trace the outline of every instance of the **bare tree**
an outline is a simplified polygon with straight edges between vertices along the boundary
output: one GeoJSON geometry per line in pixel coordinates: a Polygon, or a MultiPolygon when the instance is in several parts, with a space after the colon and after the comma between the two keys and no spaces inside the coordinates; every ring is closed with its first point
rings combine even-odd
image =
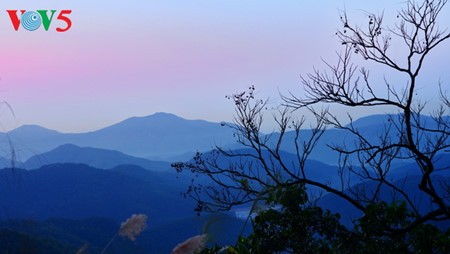
{"type": "MultiPolygon", "coordinates": [[[[352,148],[334,146],[333,148],[345,158],[352,154],[356,154],[363,171],[359,173],[366,179],[377,182],[379,186],[383,184],[388,185],[405,198],[417,217],[415,224],[429,220],[448,219],[450,215],[449,204],[446,195],[437,191],[436,185],[442,184],[438,181],[433,181],[432,176],[437,170],[434,164],[436,157],[450,145],[448,138],[450,133],[448,99],[439,85],[434,88],[441,90],[441,105],[426,122],[423,117],[426,104],[416,99],[419,73],[420,74],[425,60],[433,49],[450,37],[450,33],[440,30],[437,19],[447,1],[431,1],[408,2],[406,8],[398,13],[399,22],[395,29],[385,28],[383,21],[383,16],[370,14],[367,28],[362,28],[351,24],[349,19],[344,12],[341,18],[343,27],[337,34],[345,47],[344,53],[339,56],[338,64],[334,66],[329,65],[330,72],[315,71],[302,79],[308,95],[304,98],[292,96],[286,99],[287,105],[297,108],[309,107],[319,103],[333,103],[351,107],[370,107],[389,106],[397,109],[399,114],[390,118],[383,133],[377,142],[370,141],[351,124],[344,126],[331,114],[324,116],[323,121],[337,128],[347,130],[357,137],[358,145],[352,148]],[[385,178],[393,160],[414,160],[421,170],[421,179],[418,188],[431,198],[436,207],[426,214],[419,214],[419,209],[407,193],[385,178]],[[351,60],[352,54],[359,54],[363,59],[383,65],[407,77],[406,86],[397,87],[391,84],[385,79],[385,91],[381,95],[376,93],[367,69],[354,66],[351,60]],[[407,51],[406,61],[397,60],[394,53],[390,49],[392,40],[402,42],[407,51]]],[[[376,191],[371,198],[376,196],[376,191]]]]}
{"type": "Polygon", "coordinates": [[[439,28],[437,20],[447,0],[429,0],[418,3],[411,1],[398,14],[399,23],[393,28],[385,27],[383,15],[369,14],[367,27],[360,27],[352,24],[345,12],[341,15],[342,27],[337,34],[344,47],[335,65],[327,63],[328,71],[317,70],[301,78],[306,91],[304,97],[293,94],[283,97],[285,105],[281,107],[275,117],[279,130],[269,135],[260,134],[266,102],[254,98],[253,87],[247,92],[230,96],[235,104],[236,112],[233,126],[237,140],[245,149],[229,150],[219,148],[207,156],[198,154],[192,163],[179,163],[174,165],[178,170],[189,169],[198,174],[207,176],[216,184],[210,185],[193,185],[187,193],[198,201],[198,211],[227,210],[234,206],[269,198],[271,190],[299,184],[334,194],[347,201],[356,208],[364,212],[368,205],[379,202],[381,189],[386,188],[406,202],[414,219],[402,227],[386,229],[388,234],[400,234],[428,221],[450,219],[450,186],[443,178],[435,177],[437,170],[435,163],[439,156],[449,147],[450,122],[449,117],[450,101],[440,83],[435,86],[440,91],[441,105],[428,117],[424,119],[426,103],[422,103],[416,96],[419,75],[430,52],[449,38],[450,33],[439,28]],[[350,144],[329,145],[339,154],[339,170],[340,182],[338,186],[315,179],[307,168],[308,158],[325,131],[331,127],[350,133],[355,141],[350,144]],[[315,110],[325,104],[337,104],[349,107],[390,107],[396,109],[397,114],[390,115],[376,139],[370,137],[353,125],[353,118],[349,115],[350,124],[346,124],[329,110],[315,110]],[[408,191],[388,177],[393,163],[400,161],[414,162],[420,169],[420,181],[417,188],[432,200],[431,209],[424,212],[420,205],[408,191]],[[407,81],[403,86],[397,86],[384,79],[384,91],[380,92],[371,79],[369,70],[353,63],[352,59],[356,54],[364,60],[384,66],[406,77],[407,81]],[[315,117],[315,124],[308,135],[302,136],[305,119],[295,120],[291,110],[308,109],[315,117]],[[369,190],[353,187],[352,176],[372,183],[376,187],[369,190]],[[282,145],[290,143],[296,147],[295,159],[283,157],[282,145]],[[391,49],[392,43],[399,43],[407,52],[403,59],[391,49]],[[287,134],[293,134],[295,138],[287,139],[287,134]]]}

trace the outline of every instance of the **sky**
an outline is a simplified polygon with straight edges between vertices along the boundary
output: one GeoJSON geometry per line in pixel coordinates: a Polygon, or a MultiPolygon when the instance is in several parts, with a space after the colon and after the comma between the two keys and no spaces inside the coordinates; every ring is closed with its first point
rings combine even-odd
{"type": "MultiPolygon", "coordinates": [[[[144,116],[159,112],[172,113],[188,119],[202,119],[219,122],[233,120],[233,104],[224,97],[244,90],[254,84],[259,98],[267,98],[274,107],[280,102],[279,95],[288,93],[303,94],[300,76],[312,71],[314,67],[321,69],[326,68],[321,59],[332,61],[342,48],[335,33],[340,26],[339,11],[346,10],[353,22],[363,25],[367,20],[367,12],[384,13],[388,24],[394,24],[397,10],[404,6],[403,1],[322,0],[318,1],[232,0],[213,1],[209,0],[111,1],[65,0],[54,1],[4,0],[0,8],[0,100],[9,104],[13,112],[5,104],[0,109],[0,127],[4,130],[10,130],[24,124],[35,124],[63,132],[83,132],[95,130],[118,122],[133,116],[144,116]],[[48,32],[41,28],[32,32],[20,28],[15,32],[6,10],[33,10],[44,9],[65,10],[73,10],[69,16],[72,22],[71,29],[63,33],[56,32],[55,28],[64,24],[57,20],[52,21],[48,32]]],[[[450,53],[450,44],[446,43],[436,50],[427,63],[419,90],[425,100],[434,101],[437,95],[436,90],[427,88],[441,79],[444,87],[449,87],[450,77],[447,60],[450,53]]],[[[441,19],[442,29],[450,22],[450,6],[446,6],[441,19]]],[[[375,74],[384,73],[384,69],[372,65],[375,74]]],[[[357,115],[372,113],[385,113],[381,110],[376,112],[358,111],[357,115]]],[[[392,76],[394,80],[402,77],[392,76]]]]}

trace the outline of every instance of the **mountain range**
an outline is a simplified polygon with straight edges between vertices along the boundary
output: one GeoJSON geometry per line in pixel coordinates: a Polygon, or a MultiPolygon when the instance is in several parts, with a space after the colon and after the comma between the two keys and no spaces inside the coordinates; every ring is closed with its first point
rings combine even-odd
{"type": "Polygon", "coordinates": [[[99,148],[85,147],[81,147],[71,144],[64,144],[48,152],[33,156],[27,160],[23,164],[18,163],[19,166],[22,166],[27,169],[35,169],[48,164],[65,163],[79,163],[88,165],[92,167],[103,169],[108,169],[123,165],[135,165],[149,170],[158,171],[170,171],[171,167],[169,162],[159,161],[153,161],[128,155],[121,152],[99,148]]]}
{"type": "MultiPolygon", "coordinates": [[[[9,160],[24,162],[32,157],[51,151],[63,145],[70,144],[81,147],[86,147],[116,151],[128,155],[154,161],[185,161],[190,159],[196,151],[202,152],[211,151],[216,145],[235,150],[243,147],[236,143],[236,139],[233,135],[233,129],[225,124],[196,120],[187,120],[172,114],[164,113],[157,113],[143,117],[133,117],[105,128],[95,131],[83,133],[62,133],[34,125],[25,125],[6,133],[0,133],[0,156],[7,160],[0,160],[0,166],[10,164],[9,160]]],[[[356,140],[348,131],[331,128],[326,130],[313,151],[310,155],[310,159],[320,161],[327,164],[338,165],[339,154],[331,149],[329,145],[342,145],[353,146],[356,140]]],[[[354,121],[353,126],[366,136],[369,141],[375,141],[383,131],[388,121],[388,115],[372,115],[354,121]]],[[[296,153],[296,147],[293,141],[296,135],[294,131],[284,133],[284,141],[281,145],[282,150],[292,153],[296,153]]],[[[300,144],[308,140],[311,134],[311,129],[302,129],[298,138],[300,144]]],[[[274,132],[266,136],[269,143],[275,143],[280,133],[274,132]]],[[[431,125],[430,117],[423,117],[422,122],[431,125]]],[[[390,138],[396,139],[396,133],[392,131],[390,138]]],[[[34,166],[41,165],[35,159],[34,166]]],[[[93,166],[106,167],[97,163],[93,166]]],[[[356,157],[351,159],[356,161],[356,157]]]]}
{"type": "MultiPolygon", "coordinates": [[[[198,151],[206,158],[215,156],[214,147],[219,145],[235,154],[255,155],[253,151],[248,150],[237,144],[231,128],[200,120],[187,120],[168,113],[158,113],[150,116],[130,118],[119,123],[96,131],[84,133],[63,133],[32,125],[26,125],[6,133],[0,133],[0,147],[3,152],[0,164],[0,199],[0,242],[13,236],[16,241],[32,242],[38,246],[46,246],[38,239],[47,239],[51,245],[72,250],[83,240],[90,241],[99,249],[104,239],[90,238],[87,233],[63,232],[67,225],[84,228],[87,220],[93,219],[92,224],[106,225],[101,233],[105,235],[116,225],[134,213],[144,213],[148,215],[150,225],[147,250],[169,252],[173,245],[193,235],[202,233],[201,228],[210,222],[203,217],[198,218],[193,211],[195,204],[194,200],[185,199],[180,194],[188,189],[194,179],[205,186],[211,182],[206,176],[195,177],[189,170],[178,175],[168,161],[192,161],[192,155],[198,151]],[[30,231],[29,227],[21,225],[26,220],[37,221],[39,232],[30,231]],[[49,233],[60,232],[57,238],[48,235],[49,222],[55,227],[49,233]],[[70,245],[59,241],[66,238],[75,239],[70,245]],[[10,221],[20,221],[20,227],[10,221]]],[[[306,163],[306,173],[311,179],[335,186],[340,184],[337,163],[338,155],[327,146],[332,142],[336,144],[351,144],[355,140],[343,130],[327,129],[306,163]]],[[[420,171],[417,166],[406,161],[393,165],[389,177],[406,188],[418,200],[424,199],[423,209],[427,209],[428,201],[417,192],[417,175],[420,171]]],[[[358,213],[350,205],[330,194],[326,194],[317,202],[323,207],[342,214],[342,219],[348,226],[358,213]]],[[[386,115],[374,115],[354,121],[353,126],[366,135],[369,140],[375,140],[388,119],[386,115]]],[[[279,154],[287,166],[298,171],[298,160],[294,143],[296,132],[287,132],[279,154]]],[[[232,213],[226,214],[218,234],[228,231],[226,243],[232,243],[239,233],[228,228],[241,229],[243,221],[237,220],[232,213]]],[[[215,157],[219,166],[236,165],[254,165],[253,170],[259,170],[257,161],[246,161],[240,156],[232,157],[221,156],[215,157]]],[[[448,171],[450,156],[444,153],[436,157],[437,177],[446,180],[450,178],[448,171]]],[[[374,189],[369,183],[361,182],[359,178],[352,178],[347,181],[356,188],[374,189]]],[[[307,140],[312,130],[300,130],[299,143],[307,140]]],[[[268,144],[274,143],[279,134],[275,133],[266,135],[268,144]]],[[[275,163],[271,166],[279,167],[268,152],[263,152],[260,156],[275,163]]],[[[389,197],[388,189],[381,189],[382,195],[389,197]]],[[[133,253],[142,253],[142,250],[133,249],[133,253]]],[[[135,247],[124,244],[123,249],[135,247]]],[[[223,240],[223,235],[217,238],[223,240]]]]}
{"type": "Polygon", "coordinates": [[[137,157],[160,160],[166,160],[180,155],[189,156],[197,151],[206,151],[211,149],[216,145],[226,145],[234,142],[232,130],[217,123],[200,120],[187,120],[169,113],[158,113],[145,117],[133,117],[108,127],[95,131],[83,133],[62,133],[39,126],[33,125],[25,125],[5,133],[0,133],[0,150],[4,153],[0,155],[9,159],[13,151],[17,160],[24,161],[35,155],[50,151],[64,144],[71,144],[79,146],[113,150],[137,157]]]}
{"type": "Polygon", "coordinates": [[[133,214],[142,213],[148,215],[148,229],[133,243],[118,237],[109,253],[169,253],[174,246],[188,238],[202,233],[206,226],[209,234],[220,244],[233,244],[245,223],[230,214],[198,217],[193,210],[195,204],[192,200],[184,198],[180,193],[185,191],[190,182],[188,178],[179,177],[173,172],[150,171],[137,166],[125,165],[106,170],[94,168],[83,164],[72,164],[68,163],[47,165],[38,169],[28,170],[5,168],[0,171],[0,243],[0,251],[11,253],[20,253],[21,248],[27,246],[28,253],[73,253],[87,242],[89,246],[89,253],[99,253],[119,228],[121,223],[133,214]],[[36,252],[48,247],[47,252],[36,252]]]}
{"type": "Polygon", "coordinates": [[[108,170],[98,169],[82,164],[65,164],[47,165],[38,169],[30,170],[4,168],[0,172],[0,219],[26,218],[40,220],[55,217],[60,217],[72,219],[77,219],[95,216],[110,218],[121,221],[134,213],[144,213],[153,218],[159,218],[155,223],[161,223],[181,218],[193,213],[194,203],[181,197],[179,193],[186,189],[189,183],[186,179],[177,179],[176,174],[171,172],[156,172],[144,169],[137,166],[122,166],[108,170]]]}

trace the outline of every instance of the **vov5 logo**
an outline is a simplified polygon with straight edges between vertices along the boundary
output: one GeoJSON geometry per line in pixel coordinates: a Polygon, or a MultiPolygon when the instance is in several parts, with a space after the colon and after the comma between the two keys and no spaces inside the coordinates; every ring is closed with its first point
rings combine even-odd
{"type": "MultiPolygon", "coordinates": [[[[47,32],[51,24],[57,11],[55,10],[42,10],[32,11],[20,10],[20,15],[18,14],[19,10],[7,10],[14,29],[18,31],[21,24],[24,29],[30,31],[34,31],[38,29],[42,25],[47,32]]],[[[56,19],[61,26],[55,28],[57,32],[65,32],[69,30],[72,26],[72,22],[69,16],[73,10],[62,10],[57,14],[56,19]]]]}

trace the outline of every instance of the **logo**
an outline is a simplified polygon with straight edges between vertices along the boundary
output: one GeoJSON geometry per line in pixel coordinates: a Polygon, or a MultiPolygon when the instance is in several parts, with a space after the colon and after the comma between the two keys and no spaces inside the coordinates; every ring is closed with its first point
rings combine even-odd
{"type": "Polygon", "coordinates": [[[61,10],[58,15],[56,10],[40,10],[32,11],[20,10],[20,16],[19,14],[19,10],[5,10],[9,15],[12,25],[15,31],[18,31],[21,25],[25,30],[34,31],[38,29],[42,26],[45,31],[48,31],[51,27],[54,20],[58,21],[57,27],[55,28],[56,32],[65,32],[69,30],[72,26],[72,22],[69,16],[72,12],[72,10],[61,10]],[[57,14],[56,19],[55,14],[57,14]]]}

